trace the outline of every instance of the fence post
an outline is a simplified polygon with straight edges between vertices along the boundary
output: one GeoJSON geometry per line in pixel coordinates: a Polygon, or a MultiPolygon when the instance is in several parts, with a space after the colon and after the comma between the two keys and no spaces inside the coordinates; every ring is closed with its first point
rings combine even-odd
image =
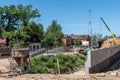
{"type": "Polygon", "coordinates": [[[59,59],[57,57],[57,61],[58,73],[60,76],[60,68],[59,59]]]}

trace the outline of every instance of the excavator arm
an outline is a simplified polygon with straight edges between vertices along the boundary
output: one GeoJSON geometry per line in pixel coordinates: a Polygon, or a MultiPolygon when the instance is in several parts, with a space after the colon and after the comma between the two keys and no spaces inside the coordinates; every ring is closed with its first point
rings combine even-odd
{"type": "Polygon", "coordinates": [[[102,17],[100,18],[108,30],[109,32],[116,44],[120,44],[119,42],[113,33],[105,22],[102,17]]]}

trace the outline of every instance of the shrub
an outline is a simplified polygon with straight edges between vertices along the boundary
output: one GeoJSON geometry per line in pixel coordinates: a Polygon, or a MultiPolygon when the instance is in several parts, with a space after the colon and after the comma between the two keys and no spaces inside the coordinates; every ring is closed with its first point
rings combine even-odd
{"type": "Polygon", "coordinates": [[[84,65],[86,58],[87,57],[81,54],[75,55],[77,56],[69,55],[58,54],[57,56],[53,57],[54,56],[48,57],[50,56],[41,56],[41,55],[33,57],[31,60],[31,65],[32,65],[30,68],[30,63],[28,63],[27,68],[28,70],[36,73],[55,73],[53,74],[57,73],[57,59],[59,59],[60,69],[61,73],[70,73],[76,70],[78,66],[79,68],[80,65],[84,65]]]}

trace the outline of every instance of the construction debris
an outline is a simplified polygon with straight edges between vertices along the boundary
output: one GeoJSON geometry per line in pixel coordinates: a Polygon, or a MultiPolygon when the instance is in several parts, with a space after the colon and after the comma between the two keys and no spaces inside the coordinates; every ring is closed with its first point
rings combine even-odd
{"type": "MultiPolygon", "coordinates": [[[[115,41],[112,39],[108,39],[104,41],[101,47],[102,48],[110,47],[111,46],[116,45],[115,41]]],[[[120,39],[117,39],[119,42],[120,44],[120,39]]]]}

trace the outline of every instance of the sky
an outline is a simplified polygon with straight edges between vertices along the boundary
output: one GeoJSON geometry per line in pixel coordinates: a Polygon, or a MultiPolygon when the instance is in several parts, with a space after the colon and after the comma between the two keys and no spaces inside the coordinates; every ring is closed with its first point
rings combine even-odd
{"type": "Polygon", "coordinates": [[[92,34],[94,34],[98,33],[104,35],[102,36],[109,35],[110,35],[108,31],[105,26],[100,19],[100,17],[104,17],[103,18],[113,33],[117,35],[118,37],[120,34],[120,29],[119,31],[120,23],[120,4],[119,6],[120,0],[0,0],[0,6],[4,6],[6,5],[8,6],[13,4],[14,5],[22,4],[23,6],[31,4],[33,7],[33,9],[38,9],[41,15],[41,16],[38,20],[38,17],[35,21],[38,23],[42,23],[44,27],[44,30],[51,24],[52,20],[57,20],[57,23],[61,25],[63,33],[66,34],[70,35],[71,34],[78,34],[76,35],[83,34],[88,34],[88,33],[90,30],[89,26],[90,27],[92,28],[92,34]],[[91,8],[91,16],[89,19],[89,11],[91,8]],[[87,23],[89,23],[90,20],[92,22],[91,26],[87,23]]]}

